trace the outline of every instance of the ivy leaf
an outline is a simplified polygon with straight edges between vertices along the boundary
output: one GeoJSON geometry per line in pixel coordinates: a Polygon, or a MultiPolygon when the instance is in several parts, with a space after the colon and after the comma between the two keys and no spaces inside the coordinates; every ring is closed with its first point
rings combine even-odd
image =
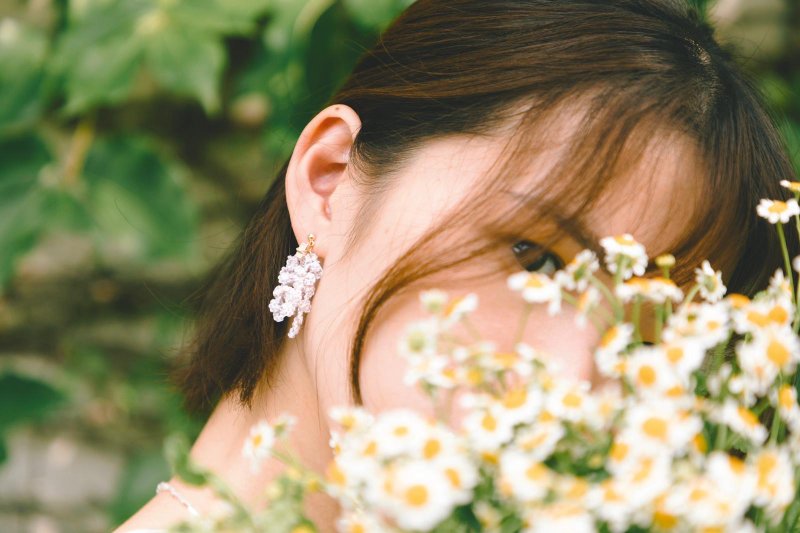
{"type": "Polygon", "coordinates": [[[209,38],[202,34],[194,33],[178,26],[174,26],[168,31],[156,32],[148,42],[146,54],[149,68],[162,86],[176,94],[196,97],[200,101],[207,113],[212,114],[218,112],[220,107],[218,82],[224,69],[226,60],[225,51],[218,40],[209,38]]]}
{"type": "Polygon", "coordinates": [[[40,116],[44,102],[44,62],[47,51],[47,41],[43,32],[35,30],[12,18],[0,19],[0,134],[13,130],[18,130],[30,125],[40,116]]]}
{"type": "Polygon", "coordinates": [[[48,73],[63,83],[67,101],[63,111],[67,115],[79,114],[100,104],[119,103],[128,98],[132,92],[136,75],[141,67],[144,39],[139,22],[153,4],[152,0],[127,0],[123,2],[112,2],[92,5],[91,9],[80,18],[75,20],[56,42],[48,73]]]}
{"type": "Polygon", "coordinates": [[[52,160],[51,155],[43,141],[35,136],[30,135],[0,141],[0,159],[3,163],[3,171],[0,175],[0,288],[6,284],[12,275],[18,258],[33,247],[47,220],[45,199],[39,180],[39,174],[43,167],[52,160]]]}
{"type": "Polygon", "coordinates": [[[414,0],[343,0],[343,4],[348,10],[355,21],[365,28],[381,32],[396,17],[405,9],[412,4],[414,0]]]}
{"type": "Polygon", "coordinates": [[[197,212],[185,189],[183,177],[174,166],[167,163],[155,150],[147,138],[127,136],[116,136],[100,140],[93,145],[86,159],[83,176],[87,189],[88,207],[98,225],[96,235],[101,253],[110,259],[124,262],[140,260],[145,261],[166,258],[193,258],[196,251],[197,212]]]}
{"type": "Polygon", "coordinates": [[[8,371],[0,374],[0,404],[4,406],[0,413],[0,433],[4,432],[14,425],[24,422],[28,422],[40,419],[56,408],[62,405],[66,398],[63,393],[46,383],[30,377],[8,371]]]}

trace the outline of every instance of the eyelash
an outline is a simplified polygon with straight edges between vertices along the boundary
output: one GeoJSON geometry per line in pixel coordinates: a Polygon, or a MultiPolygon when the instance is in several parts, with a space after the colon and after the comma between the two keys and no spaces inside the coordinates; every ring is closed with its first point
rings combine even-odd
{"type": "Polygon", "coordinates": [[[565,266],[565,262],[556,254],[531,241],[521,240],[512,245],[512,251],[521,265],[529,272],[538,272],[549,275],[565,266]],[[533,261],[525,261],[524,254],[533,254],[533,261]]]}

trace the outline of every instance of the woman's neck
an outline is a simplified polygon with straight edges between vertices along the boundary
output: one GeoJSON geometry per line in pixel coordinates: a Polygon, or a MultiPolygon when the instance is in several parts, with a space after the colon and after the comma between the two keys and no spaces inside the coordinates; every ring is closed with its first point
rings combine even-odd
{"type": "MultiPolygon", "coordinates": [[[[268,486],[284,469],[284,465],[274,458],[266,459],[256,474],[251,471],[249,459],[243,456],[242,448],[252,426],[262,419],[271,421],[281,413],[289,413],[297,419],[291,431],[286,448],[307,467],[323,473],[332,457],[329,441],[330,433],[324,410],[320,405],[315,382],[308,368],[307,359],[297,349],[304,344],[300,338],[286,342],[279,356],[282,365],[277,375],[269,380],[270,386],[258,386],[250,408],[240,405],[235,394],[229,395],[220,400],[191,449],[191,456],[194,461],[220,475],[243,501],[254,509],[262,509],[268,504],[265,493],[268,486]]],[[[339,510],[331,498],[318,494],[308,498],[306,510],[322,531],[333,531],[333,521],[339,510]]],[[[197,491],[196,496],[211,504],[211,495],[206,491],[197,491]]],[[[201,501],[196,506],[203,512],[201,501]]]]}

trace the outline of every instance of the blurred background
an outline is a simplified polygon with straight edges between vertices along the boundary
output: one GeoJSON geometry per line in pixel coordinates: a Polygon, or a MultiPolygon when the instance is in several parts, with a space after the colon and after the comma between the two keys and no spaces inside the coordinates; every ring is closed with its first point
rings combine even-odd
{"type": "MultiPolygon", "coordinates": [[[[233,242],[305,126],[384,27],[414,0],[0,0],[0,532],[108,531],[126,519],[154,494],[156,482],[171,476],[162,448],[165,436],[178,433],[193,441],[205,420],[182,411],[179,397],[165,379],[182,342],[191,335],[196,292],[203,276],[233,242]]],[[[753,73],[776,114],[796,162],[800,165],[800,4],[792,0],[699,0],[698,6],[716,24],[718,39],[732,47],[745,69],[753,73]]]]}

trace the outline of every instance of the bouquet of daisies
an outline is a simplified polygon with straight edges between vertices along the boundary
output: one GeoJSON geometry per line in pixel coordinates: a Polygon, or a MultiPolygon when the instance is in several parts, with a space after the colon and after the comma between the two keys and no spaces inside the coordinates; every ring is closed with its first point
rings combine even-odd
{"type": "Polygon", "coordinates": [[[508,277],[508,286],[526,302],[520,333],[532,306],[546,304],[549,314],[560,313],[563,301],[576,308],[576,328],[590,322],[603,333],[593,357],[605,386],[596,386],[561,374],[552,357],[517,339],[513,351],[500,351],[490,339],[458,337],[453,331],[458,322],[474,333],[468,319],[479,303],[475,293],[454,297],[438,289],[421,292],[422,319],[410,325],[398,349],[409,365],[405,383],[423,388],[437,409],[435,419],[404,408],[373,414],[359,407],[337,407],[329,414],[339,428],[330,439],[335,458],[321,476],[274,448],[275,441],[290,431],[293,419],[287,416],[255,426],[242,452],[257,464],[275,454],[289,466],[269,490],[271,504],[262,514],[250,514],[213,474],[192,466],[184,450],[173,454],[173,464],[184,480],[212,484],[228,505],[214,516],[178,526],[174,530],[315,531],[314,524],[302,514],[303,496],[310,491],[324,491],[337,499],[344,511],[337,525],[341,532],[406,531],[592,532],[687,531],[794,531],[800,529],[800,499],[796,498],[800,474],[800,406],[797,397],[800,353],[798,300],[782,225],[794,219],[800,232],[800,183],[781,182],[795,194],[790,200],[761,200],[756,212],[778,228],[786,267],[775,271],[767,288],[752,298],[727,293],[720,274],[706,261],[696,269],[695,283],[686,295],[669,277],[675,259],[668,254],[654,258],[662,276],[642,278],[649,259],[643,246],[628,234],[603,238],[603,266],[614,277],[611,288],[596,277],[602,261],[587,249],[554,274],[521,271],[508,277]],[[655,342],[643,343],[640,326],[643,309],[652,310],[655,342]]]}

